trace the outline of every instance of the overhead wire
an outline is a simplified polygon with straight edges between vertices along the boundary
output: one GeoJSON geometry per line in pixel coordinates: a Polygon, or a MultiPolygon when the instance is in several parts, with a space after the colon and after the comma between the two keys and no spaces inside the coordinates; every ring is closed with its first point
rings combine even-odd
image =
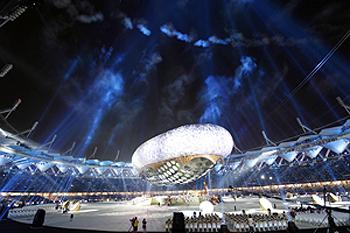
{"type": "Polygon", "coordinates": [[[323,66],[333,55],[348,38],[349,38],[350,34],[350,28],[337,43],[322,59],[313,69],[294,89],[288,94],[280,104],[271,111],[270,110],[270,115],[274,112],[278,110],[282,107],[301,89],[308,83],[323,66]]]}
{"type": "MultiPolygon", "coordinates": [[[[350,36],[350,28],[337,43],[326,55],[314,68],[300,83],[296,86],[282,102],[282,103],[272,110],[270,114],[281,108],[287,101],[297,93],[300,89],[306,85],[308,81],[312,79],[314,76],[323,66],[333,55],[340,47],[350,36]]],[[[348,116],[342,118],[322,126],[317,128],[314,128],[313,131],[317,131],[330,126],[334,124],[342,121],[348,118],[350,118],[349,114],[348,116]]],[[[277,144],[290,140],[309,134],[309,132],[305,132],[300,134],[289,137],[279,141],[275,142],[277,144]]],[[[253,148],[245,151],[255,150],[260,149],[264,147],[264,146],[265,145],[253,148]]],[[[345,97],[348,98],[349,96],[345,97]]]]}

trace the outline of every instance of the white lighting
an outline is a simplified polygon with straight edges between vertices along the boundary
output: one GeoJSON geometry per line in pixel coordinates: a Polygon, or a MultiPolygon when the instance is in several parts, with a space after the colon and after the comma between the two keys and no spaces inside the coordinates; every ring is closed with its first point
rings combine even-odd
{"type": "Polygon", "coordinates": [[[265,175],[261,175],[260,179],[261,177],[261,179],[265,179],[265,175]]]}
{"type": "Polygon", "coordinates": [[[209,214],[213,212],[214,211],[214,207],[212,203],[208,201],[203,201],[202,203],[201,201],[199,208],[203,214],[209,214]]]}
{"type": "Polygon", "coordinates": [[[213,155],[226,156],[230,154],[233,146],[233,140],[231,135],[225,128],[212,124],[195,124],[191,125],[187,125],[174,129],[170,130],[147,141],[137,148],[132,157],[132,163],[135,169],[140,169],[146,165],[183,156],[196,155],[213,155]]]}

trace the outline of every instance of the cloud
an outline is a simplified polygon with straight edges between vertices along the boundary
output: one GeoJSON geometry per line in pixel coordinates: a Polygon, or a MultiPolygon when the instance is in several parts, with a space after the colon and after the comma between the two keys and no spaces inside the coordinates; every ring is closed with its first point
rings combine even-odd
{"type": "Polygon", "coordinates": [[[204,40],[199,40],[195,42],[194,45],[194,46],[201,47],[209,47],[210,45],[210,43],[208,41],[204,40]]]}
{"type": "Polygon", "coordinates": [[[173,24],[165,24],[160,27],[160,31],[164,34],[169,37],[174,37],[179,40],[182,41],[187,42],[189,43],[193,41],[193,38],[189,35],[188,35],[176,30],[172,25],[173,24]]]}
{"type": "Polygon", "coordinates": [[[52,0],[51,2],[55,7],[60,8],[64,8],[68,7],[71,3],[71,0],[52,0]]]}
{"type": "Polygon", "coordinates": [[[146,76],[153,70],[154,70],[158,63],[159,64],[163,60],[161,56],[158,52],[154,52],[152,53],[141,60],[141,68],[133,71],[133,75],[135,75],[139,78],[136,79],[139,81],[145,81],[146,76]]]}
{"type": "Polygon", "coordinates": [[[137,24],[137,27],[140,32],[146,36],[150,36],[151,34],[150,28],[149,30],[144,24],[137,24]]]}
{"type": "Polygon", "coordinates": [[[50,3],[55,7],[62,10],[65,10],[72,20],[80,22],[90,24],[88,23],[100,22],[104,20],[104,16],[101,12],[97,11],[96,10],[94,6],[90,1],[86,0],[75,1],[67,0],[46,0],[50,3]]]}
{"type": "Polygon", "coordinates": [[[122,130],[124,130],[129,127],[132,127],[135,120],[137,116],[141,113],[145,106],[145,99],[148,93],[145,83],[147,82],[146,78],[151,72],[155,70],[157,65],[162,61],[162,56],[156,51],[154,51],[140,60],[141,68],[134,71],[131,78],[133,79],[132,84],[128,86],[127,95],[114,106],[113,110],[118,116],[118,120],[116,124],[112,127],[110,138],[107,144],[111,145],[122,130]],[[143,92],[134,91],[142,87],[143,92]]]}
{"type": "Polygon", "coordinates": [[[246,56],[242,56],[240,60],[240,64],[235,70],[234,76],[217,76],[211,75],[206,78],[204,82],[204,87],[200,95],[200,99],[203,104],[204,102],[204,110],[199,120],[202,123],[219,123],[227,107],[230,106],[231,99],[242,87],[242,82],[244,78],[251,77],[257,69],[257,65],[252,57],[246,56]]]}
{"type": "Polygon", "coordinates": [[[133,25],[132,20],[128,17],[126,17],[122,19],[122,23],[126,29],[130,29],[131,30],[133,29],[133,25]]]}
{"type": "Polygon", "coordinates": [[[194,78],[190,75],[183,74],[167,85],[163,88],[162,92],[162,96],[161,103],[159,109],[160,121],[164,126],[168,128],[180,123],[184,124],[187,123],[193,123],[195,119],[194,115],[190,109],[186,109],[182,104],[185,97],[187,93],[188,87],[194,82],[194,78]]]}
{"type": "Polygon", "coordinates": [[[129,30],[130,30],[134,29],[134,25],[131,18],[127,16],[128,15],[123,12],[119,11],[117,11],[116,16],[117,18],[121,20],[121,23],[124,27],[125,28],[129,30]]]}
{"type": "Polygon", "coordinates": [[[221,39],[215,36],[210,36],[208,39],[208,41],[212,43],[213,44],[224,45],[228,45],[229,43],[229,39],[221,39]]]}
{"type": "Polygon", "coordinates": [[[155,51],[150,54],[141,60],[141,68],[134,71],[132,76],[134,85],[129,86],[127,92],[128,94],[122,99],[114,106],[113,111],[118,117],[118,119],[112,127],[108,141],[108,145],[111,146],[115,141],[122,131],[129,129],[135,126],[135,121],[136,119],[145,107],[145,99],[148,93],[147,89],[145,85],[146,78],[152,71],[156,69],[156,65],[162,61],[161,55],[156,51],[155,51]],[[133,92],[140,87],[144,88],[142,92],[133,92]]]}
{"type": "Polygon", "coordinates": [[[229,37],[225,38],[220,38],[215,35],[208,36],[208,39],[198,39],[194,41],[194,37],[188,34],[177,31],[174,26],[170,23],[161,26],[160,31],[165,35],[170,38],[176,38],[177,40],[185,42],[193,45],[197,47],[207,48],[215,45],[237,47],[257,47],[269,45],[286,46],[294,46],[298,44],[302,44],[308,42],[303,38],[293,38],[289,37],[287,38],[283,36],[279,35],[271,37],[265,36],[257,36],[253,38],[246,38],[242,33],[236,32],[232,32],[229,37]]]}
{"type": "Polygon", "coordinates": [[[83,23],[91,23],[101,21],[103,21],[103,17],[104,18],[102,13],[97,13],[94,15],[81,15],[77,16],[77,20],[83,23]]]}
{"type": "Polygon", "coordinates": [[[246,56],[242,56],[240,60],[241,64],[235,71],[235,75],[233,79],[233,88],[234,92],[238,90],[241,86],[242,79],[246,77],[251,76],[256,69],[257,69],[257,65],[252,57],[246,56]]]}
{"type": "Polygon", "coordinates": [[[171,83],[165,87],[165,94],[167,94],[168,103],[172,106],[174,106],[178,104],[185,95],[185,93],[187,86],[193,82],[193,78],[189,75],[182,75],[177,78],[171,83]]]}
{"type": "Polygon", "coordinates": [[[122,25],[123,25],[125,29],[130,30],[136,29],[144,35],[147,36],[151,36],[152,32],[147,25],[147,22],[143,19],[133,19],[127,16],[127,14],[123,12],[119,11],[116,14],[116,16],[120,21],[122,25]]]}
{"type": "Polygon", "coordinates": [[[135,120],[139,115],[144,108],[144,96],[140,95],[141,96],[133,96],[132,99],[128,99],[131,97],[127,97],[123,99],[122,99],[114,106],[113,111],[118,117],[117,118],[114,125],[110,125],[110,129],[111,128],[107,143],[108,147],[109,147],[115,143],[115,141],[122,131],[128,128],[132,128],[135,124],[135,120]]]}
{"type": "Polygon", "coordinates": [[[91,120],[86,133],[82,140],[82,143],[79,149],[79,154],[84,154],[86,150],[90,145],[100,126],[104,118],[108,113],[113,105],[117,103],[123,95],[125,90],[124,85],[124,81],[123,76],[119,73],[115,73],[109,70],[105,70],[105,71],[101,73],[92,87],[91,98],[86,99],[89,104],[90,102],[90,107],[93,111],[93,114],[91,116],[91,120]]]}
{"type": "Polygon", "coordinates": [[[227,104],[228,100],[228,96],[230,83],[231,79],[226,77],[220,76],[208,76],[204,82],[205,86],[203,91],[202,91],[200,99],[205,103],[205,108],[199,120],[202,123],[218,123],[220,120],[223,113],[223,107],[227,104]]]}

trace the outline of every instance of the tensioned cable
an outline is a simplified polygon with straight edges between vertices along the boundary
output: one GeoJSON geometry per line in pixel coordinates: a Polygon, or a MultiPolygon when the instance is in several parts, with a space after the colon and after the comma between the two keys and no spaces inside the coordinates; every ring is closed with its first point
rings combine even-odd
{"type": "Polygon", "coordinates": [[[344,36],[338,42],[328,53],[314,68],[305,78],[297,87],[293,89],[289,96],[290,97],[294,96],[312,77],[313,79],[313,77],[316,73],[332,56],[338,49],[347,39],[350,35],[350,30],[348,30],[344,36]]]}
{"type": "MultiPolygon", "coordinates": [[[[298,86],[294,88],[281,104],[271,111],[271,113],[279,109],[304,86],[305,86],[308,81],[314,77],[314,76],[322,67],[332,56],[347,39],[349,38],[350,34],[350,30],[348,30],[344,35],[338,42],[326,55],[314,68],[303,80],[302,82],[298,84],[298,86]]],[[[314,131],[319,130],[344,120],[350,117],[350,116],[345,116],[347,117],[342,118],[323,126],[313,129],[314,131]]],[[[302,136],[307,135],[310,133],[308,132],[293,136],[292,137],[286,138],[280,141],[277,141],[276,144],[290,140],[302,136]]],[[[261,146],[253,148],[245,151],[249,151],[263,148],[264,146],[261,146]]]]}
{"type": "Polygon", "coordinates": [[[344,35],[338,42],[326,55],[314,68],[297,86],[297,87],[294,88],[276,108],[271,111],[271,113],[272,113],[279,109],[292,97],[302,88],[306,85],[308,81],[312,79],[315,75],[323,66],[333,55],[345,41],[349,38],[350,34],[350,30],[348,30],[344,35]]]}

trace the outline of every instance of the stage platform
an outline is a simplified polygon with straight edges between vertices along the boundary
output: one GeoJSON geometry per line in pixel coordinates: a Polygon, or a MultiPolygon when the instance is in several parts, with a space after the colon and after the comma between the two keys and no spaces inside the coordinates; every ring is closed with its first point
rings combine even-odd
{"type": "MultiPolygon", "coordinates": [[[[129,218],[130,219],[136,216],[141,220],[145,217],[148,221],[147,228],[149,232],[165,232],[165,223],[167,219],[172,217],[173,212],[183,212],[187,214],[199,210],[199,206],[169,206],[147,205],[143,203],[134,204],[131,202],[106,202],[104,203],[89,203],[81,205],[81,210],[77,212],[74,212],[74,219],[70,222],[70,214],[64,214],[60,211],[47,211],[44,225],[48,226],[59,227],[74,229],[80,229],[106,231],[115,231],[124,232],[128,230],[130,226],[129,218]]],[[[221,215],[222,213],[239,212],[244,209],[248,213],[255,213],[261,211],[259,207],[259,198],[239,198],[235,201],[231,202],[223,203],[216,205],[214,211],[221,215]]],[[[33,215],[36,211],[32,211],[33,214],[22,216],[10,217],[14,220],[24,223],[31,223],[33,219],[33,215]]],[[[276,205],[276,212],[286,211],[287,207],[285,204],[277,200],[273,200],[272,203],[276,205]]],[[[303,229],[313,228],[316,226],[300,222],[297,226],[303,229]]],[[[22,209],[37,209],[41,206],[32,206],[30,207],[25,207],[22,209]]],[[[337,216],[341,217],[345,216],[337,216]]]]}

